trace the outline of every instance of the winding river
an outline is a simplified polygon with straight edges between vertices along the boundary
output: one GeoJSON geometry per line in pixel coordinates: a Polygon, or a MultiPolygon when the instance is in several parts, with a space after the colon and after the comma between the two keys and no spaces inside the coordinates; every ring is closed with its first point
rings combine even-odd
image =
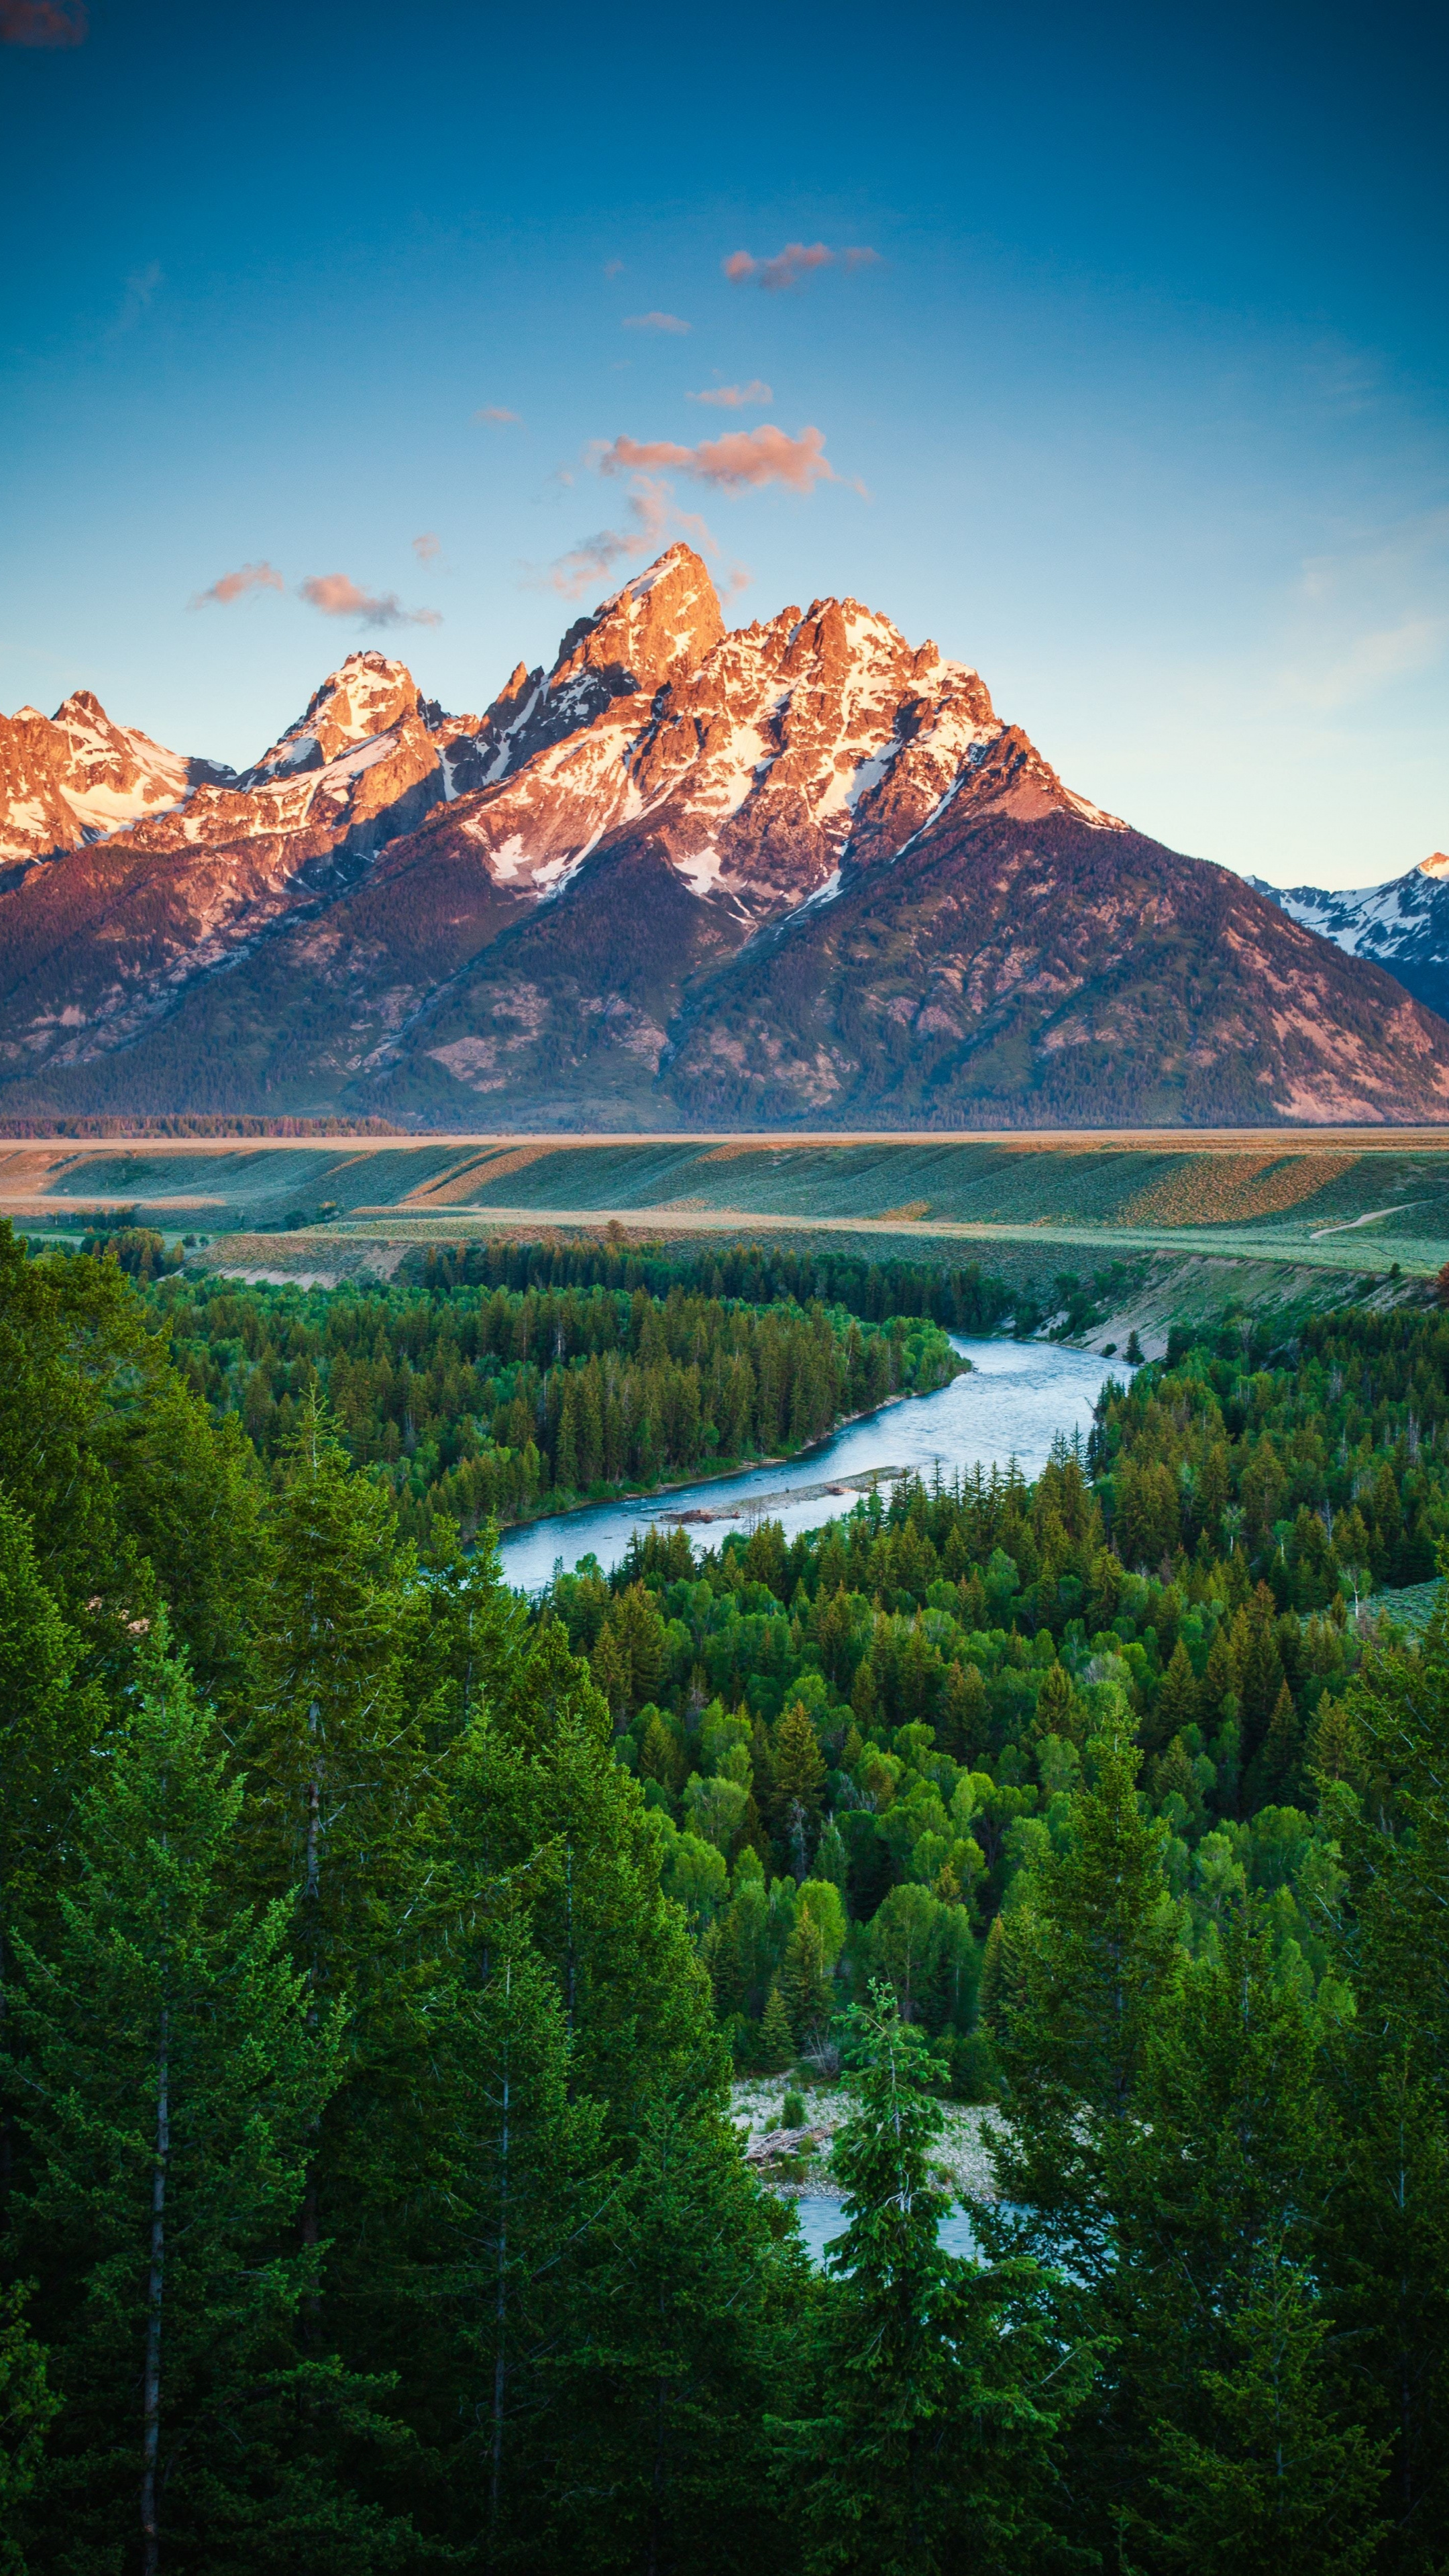
{"type": "Polygon", "coordinates": [[[1041,1472],[1056,1433],[1087,1432],[1102,1383],[1124,1369],[1097,1356],[1050,1343],[951,1336],[954,1347],[971,1361],[971,1371],[934,1395],[888,1405],[788,1463],[689,1486],[641,1502],[604,1504],[530,1524],[505,1536],[500,1550],[506,1581],[533,1594],[559,1569],[571,1570],[590,1553],[607,1572],[623,1558],[633,1533],[661,1520],[668,1527],[679,1514],[707,1510],[713,1517],[691,1530],[697,1543],[717,1545],[732,1527],[747,1526],[752,1516],[781,1520],[788,1535],[852,1509],[857,1495],[848,1489],[836,1500],[819,1489],[876,1471],[931,1470],[938,1461],[945,1476],[974,1465],[1005,1467],[1014,1456],[1028,1478],[1041,1472]]]}

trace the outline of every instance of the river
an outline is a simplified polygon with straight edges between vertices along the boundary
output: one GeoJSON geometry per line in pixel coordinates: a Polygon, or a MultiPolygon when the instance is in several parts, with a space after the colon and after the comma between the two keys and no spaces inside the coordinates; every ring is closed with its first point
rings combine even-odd
{"type": "Polygon", "coordinates": [[[690,1530],[696,1544],[713,1545],[757,1515],[781,1521],[788,1535],[852,1509],[857,1495],[777,1497],[881,1469],[954,1472],[1017,1462],[1029,1478],[1041,1471],[1057,1433],[1087,1432],[1101,1387],[1108,1376],[1125,1374],[1120,1364],[1050,1342],[951,1336],[954,1348],[971,1361],[971,1371],[935,1394],[888,1405],[788,1463],[706,1481],[640,1502],[603,1504],[530,1524],[507,1534],[501,1544],[502,1570],[509,1584],[533,1594],[541,1590],[557,1569],[570,1570],[591,1553],[606,1573],[623,1559],[633,1532],[690,1510],[739,1511],[740,1519],[715,1519],[690,1530]]]}

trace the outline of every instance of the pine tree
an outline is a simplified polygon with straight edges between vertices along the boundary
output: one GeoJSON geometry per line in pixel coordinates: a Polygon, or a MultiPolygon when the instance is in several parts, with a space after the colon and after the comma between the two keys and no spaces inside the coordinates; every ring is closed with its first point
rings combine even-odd
{"type": "Polygon", "coordinates": [[[771,1983],[760,2030],[759,2060],[763,2072],[781,2073],[793,2063],[797,2052],[789,2013],[778,1978],[771,1983]]]}
{"type": "Polygon", "coordinates": [[[245,1818],[255,1887],[267,1899],[296,1891],[291,1916],[292,1955],[305,1980],[311,2025],[345,2005],[349,2019],[348,2082],[333,2095],[313,2142],[303,2206],[303,2242],[339,2239],[328,2280],[336,2298],[374,2303],[384,2291],[386,2227],[369,2237],[368,2211],[392,2210],[407,2197],[420,2136],[415,2104],[427,2078],[423,2004],[430,1978],[428,1894],[441,1824],[439,1676],[428,1671],[426,1598],[384,1492],[353,1471],[319,1406],[309,1401],[299,1432],[284,1450],[268,1521],[274,1567],[256,1640],[258,1699],[241,1747],[251,1784],[245,1818]]]}
{"type": "Polygon", "coordinates": [[[989,2272],[940,2252],[937,2233],[949,2203],[932,2178],[931,2158],[942,2120],[930,2083],[938,2072],[884,1984],[875,1985],[871,2005],[851,2015],[856,2107],[836,2137],[832,2166],[846,2188],[846,2228],[828,2257],[833,2280],[818,2322],[815,2376],[817,2414],[776,2434],[783,2455],[806,2472],[802,2509],[809,2576],[868,2567],[884,2576],[926,2576],[967,2565],[987,2571],[1018,2569],[1049,2536],[1045,2513],[1058,2426],[1080,2400],[1085,2375],[1080,2358],[1054,2345],[1046,2282],[1029,2263],[1006,2263],[989,2272]]]}
{"type": "Polygon", "coordinates": [[[28,2284],[0,2293],[0,2576],[24,2576],[24,2560],[20,2544],[21,2507],[32,2491],[41,2466],[44,2440],[59,2403],[48,2386],[44,2353],[36,2343],[24,2315],[28,2284]]]}
{"type": "Polygon", "coordinates": [[[779,1971],[778,1990],[783,2002],[797,2053],[827,2032],[832,2008],[832,1988],[820,1923],[808,1912],[801,1912],[788,1941],[779,1971]]]}
{"type": "Polygon", "coordinates": [[[602,2105],[570,2101],[570,2053],[562,2003],[520,1916],[479,1928],[433,2027],[438,2088],[428,2241],[433,2260],[418,2273],[419,2294],[448,2318],[452,2350],[444,2374],[464,2436],[449,2463],[456,2539],[499,2566],[536,2545],[538,2486],[545,2469],[545,2412],[561,2378],[561,2353],[577,2323],[578,2265],[587,2255],[589,2225],[612,2195],[600,2144],[602,2105]]]}
{"type": "Polygon", "coordinates": [[[342,2029],[331,2016],[309,2031],[304,1988],[285,1961],[286,1907],[240,1908],[226,1889],[243,1800],[212,1720],[167,1652],[163,1626],[147,1645],[142,1704],[79,1805],[77,1878],[49,1956],[18,1944],[28,2053],[24,2105],[35,2170],[17,2217],[17,2254],[35,2270],[61,2411],[23,2528],[32,2569],[111,2564],[118,2548],[147,2575],[204,2547],[207,2568],[293,2567],[301,2550],[320,2568],[392,2564],[398,2538],[332,2477],[323,2454],[330,2424],[358,2432],[367,2397],[322,2360],[300,2363],[293,2328],[316,2263],[275,2251],[300,2202],[306,2136],[339,2077],[342,2029]]]}
{"type": "Polygon", "coordinates": [[[1211,2540],[1235,2566],[1268,2568],[1277,2550],[1285,2567],[1356,2569],[1373,2553],[1371,2507],[1383,2473],[1383,2449],[1351,2421],[1327,2351],[1330,2323],[1319,2284],[1324,2226],[1343,2158],[1323,2082],[1321,2020],[1296,1983],[1275,1977],[1271,1925],[1262,1899],[1247,1898],[1218,1922],[1216,1939],[1197,1963],[1185,1964],[1155,2016],[1135,2097],[1136,2121],[1118,2140],[1112,2198],[1119,2263],[1111,2298],[1120,2425],[1139,2467],[1119,2484],[1126,2522],[1168,2564],[1198,2565],[1211,2540]]]}
{"type": "MultiPolygon", "coordinates": [[[[67,1847],[74,1796],[87,1775],[89,1756],[106,1729],[106,1710],[95,1685],[81,1686],[74,1677],[82,1646],[39,1575],[28,1521],[0,1490],[0,2056],[16,2063],[24,2043],[8,2009],[9,1945],[18,1930],[42,1939],[54,1925],[57,1899],[69,1873],[67,1847]]],[[[13,2184],[17,2147],[12,2094],[0,2103],[0,2225],[13,2184]]]]}
{"type": "Polygon", "coordinates": [[[1031,2239],[1062,2253],[1079,2281],[1097,2278],[1104,2260],[1103,2205],[1116,2138],[1129,2122],[1148,2032],[1175,1961],[1178,1929],[1164,1878],[1164,1829],[1141,1816],[1135,1785],[1140,1757],[1121,1724],[1095,1742],[1095,1778],[1073,1798],[1071,1838],[1035,1868],[1027,1901],[1003,1919],[993,2012],[999,2059],[1010,2089],[1013,2124],[993,2145],[1003,2198],[1031,2207],[1031,2239]]]}
{"type": "Polygon", "coordinates": [[[607,2576],[627,2567],[663,2576],[734,2576],[739,2568],[781,2569],[780,2531],[767,2484],[766,2424],[788,2401],[788,2371],[806,2292],[803,2260],[785,2244],[779,2215],[742,2166],[737,2139],[712,2084],[691,2099],[676,2094],[642,2107],[625,2174],[591,2228],[569,2335],[561,2338],[547,2493],[551,2496],[549,2565],[607,2576]]]}
{"type": "Polygon", "coordinates": [[[1179,1636],[1160,1686],[1149,1730],[1144,1730],[1143,1739],[1146,1750],[1162,1750],[1178,1735],[1194,1723],[1198,1709],[1199,1688],[1185,1644],[1179,1636]]]}
{"type": "Polygon", "coordinates": [[[1396,1647],[1371,1655],[1348,1700],[1337,1736],[1343,1766],[1336,1777],[1319,1775],[1326,1823],[1340,1850],[1348,1882],[1337,1928],[1338,1964],[1360,2000],[1344,2041],[1340,2081],[1346,2164],[1325,2265],[1332,2301],[1381,2397],[1394,2446],[1385,2501],[1394,2522],[1387,2560],[1396,2571],[1437,2570],[1449,2521],[1449,2467],[1441,2432],[1449,2410],[1449,1974],[1443,1933],[1449,1887],[1449,1630],[1441,1610],[1417,1650],[1396,1647]]]}
{"type": "Polygon", "coordinates": [[[1197,2571],[1216,2563],[1244,2576],[1368,2576],[1387,2527],[1377,2516],[1387,2448],[1335,2403],[1325,2347],[1329,2328],[1310,2274],[1269,2241],[1216,2339],[1220,2361],[1200,2372],[1198,2425],[1163,2424],[1152,2485],[1161,2517],[1152,2535],[1162,2565],[1197,2571]]]}

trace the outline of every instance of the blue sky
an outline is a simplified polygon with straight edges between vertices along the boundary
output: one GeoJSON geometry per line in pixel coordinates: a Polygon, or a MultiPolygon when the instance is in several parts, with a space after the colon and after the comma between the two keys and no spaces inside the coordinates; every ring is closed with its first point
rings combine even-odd
{"type": "Polygon", "coordinates": [[[517,659],[549,660],[562,628],[670,536],[702,523],[737,621],[848,591],[973,664],[1070,782],[1173,846],[1284,882],[1367,883],[1449,844],[1449,434],[1446,430],[1444,43],[1416,13],[1224,7],[1174,27],[1162,9],[764,8],[674,19],[580,7],[251,5],[244,13],[90,0],[84,42],[56,44],[74,0],[0,0],[0,193],[8,251],[0,303],[0,705],[52,705],[77,685],[174,746],[242,762],[278,733],[347,649],[379,643],[453,709],[481,709],[517,659]],[[830,261],[765,269],[789,244],[828,248],[830,261]],[[218,580],[260,565],[275,577],[206,601],[218,580]],[[689,397],[763,385],[734,408],[689,397]]]}

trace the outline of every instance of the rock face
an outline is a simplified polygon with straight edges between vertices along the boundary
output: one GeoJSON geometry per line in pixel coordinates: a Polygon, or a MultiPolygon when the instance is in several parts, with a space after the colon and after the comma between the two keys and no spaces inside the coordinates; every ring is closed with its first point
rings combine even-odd
{"type": "Polygon", "coordinates": [[[1449,854],[1437,852],[1400,877],[1372,887],[1336,892],[1304,886],[1281,891],[1252,880],[1256,887],[1298,921],[1350,954],[1379,964],[1421,1002],[1440,1014],[1449,1013],[1449,854]]]}
{"type": "Polygon", "coordinates": [[[49,722],[26,709],[0,731],[8,868],[0,890],[0,1108],[370,1112],[421,1124],[644,1128],[694,1123],[1003,1125],[1420,1118],[1449,1111],[1449,1029],[1385,977],[1228,873],[1161,849],[1066,787],[1022,732],[998,718],[981,677],[848,598],[728,631],[704,563],[678,545],[565,636],[552,671],[516,669],[483,716],[447,717],[395,660],[354,653],[278,740],[238,777],[163,751],[78,697],[49,722]]]}
{"type": "Polygon", "coordinates": [[[91,692],[80,691],[65,700],[50,720],[29,706],[0,721],[0,869],[12,883],[16,866],[103,837],[142,815],[176,804],[202,781],[230,781],[232,773],[213,764],[172,753],[135,730],[114,725],[91,692]]]}

